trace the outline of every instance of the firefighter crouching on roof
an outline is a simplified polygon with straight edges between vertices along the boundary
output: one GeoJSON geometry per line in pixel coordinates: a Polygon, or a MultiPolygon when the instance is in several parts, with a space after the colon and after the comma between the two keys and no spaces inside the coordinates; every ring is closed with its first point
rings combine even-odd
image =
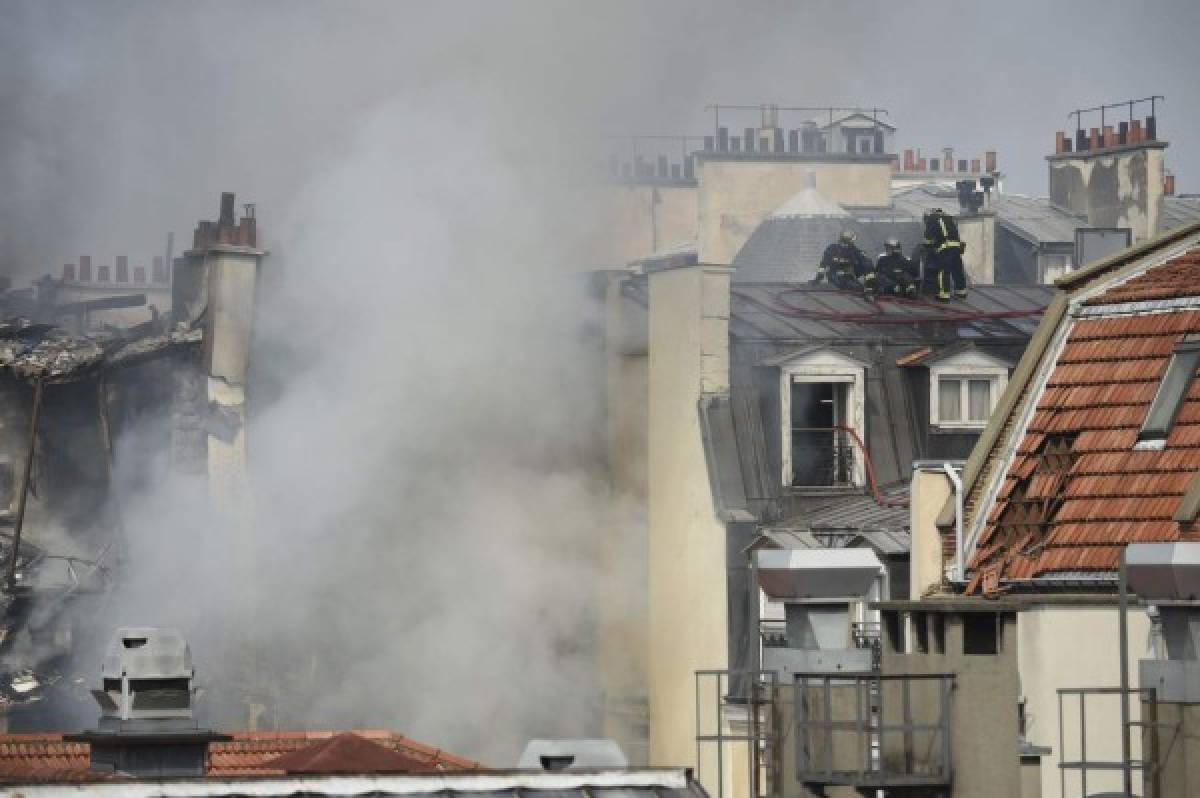
{"type": "Polygon", "coordinates": [[[941,302],[950,300],[951,283],[953,285],[954,296],[961,299],[967,296],[966,278],[962,258],[965,246],[961,240],[955,219],[945,213],[939,208],[935,208],[924,217],[925,225],[925,244],[930,253],[937,283],[937,297],[941,302]]]}
{"type": "Polygon", "coordinates": [[[874,271],[876,275],[877,289],[880,293],[913,298],[917,295],[918,265],[902,254],[900,242],[895,238],[889,238],[885,244],[885,251],[877,260],[874,271]]]}
{"type": "MultiPolygon", "coordinates": [[[[858,279],[873,276],[873,270],[869,259],[855,244],[855,234],[850,231],[843,231],[836,242],[828,246],[824,252],[817,273],[812,282],[817,283],[827,279],[834,287],[842,289],[856,289],[861,287],[858,279]]],[[[873,289],[868,285],[868,292],[873,289]]]]}

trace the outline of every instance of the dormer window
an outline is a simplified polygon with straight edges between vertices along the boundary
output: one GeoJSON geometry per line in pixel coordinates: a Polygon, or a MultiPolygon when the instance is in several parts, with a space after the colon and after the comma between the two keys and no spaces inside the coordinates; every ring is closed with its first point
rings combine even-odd
{"type": "Polygon", "coordinates": [[[1147,445],[1165,442],[1172,429],[1200,363],[1200,334],[1189,334],[1176,346],[1162,380],[1138,435],[1138,444],[1147,445]]]}
{"type": "Polygon", "coordinates": [[[1009,364],[989,354],[970,347],[950,352],[927,356],[921,360],[929,368],[929,407],[931,428],[951,430],[980,430],[986,425],[1007,384],[1009,364]]]}
{"type": "Polygon", "coordinates": [[[798,488],[846,488],[865,485],[865,460],[861,447],[864,440],[865,414],[864,393],[866,364],[832,349],[812,348],[763,363],[780,368],[782,482],[784,486],[798,488]]]}

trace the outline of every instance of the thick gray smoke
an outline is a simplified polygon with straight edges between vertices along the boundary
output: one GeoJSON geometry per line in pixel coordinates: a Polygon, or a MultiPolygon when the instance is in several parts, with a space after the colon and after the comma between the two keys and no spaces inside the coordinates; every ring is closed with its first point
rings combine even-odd
{"type": "MultiPolygon", "coordinates": [[[[0,2],[0,269],[29,278],[81,254],[158,253],[168,228],[186,238],[195,220],[213,217],[220,190],[257,203],[267,260],[250,389],[251,535],[211,508],[203,486],[179,479],[148,485],[124,468],[155,448],[135,430],[118,443],[129,542],[123,588],[102,611],[101,622],[179,624],[193,641],[213,723],[241,727],[262,706],[265,726],[387,726],[460,752],[505,765],[527,735],[597,733],[596,604],[606,592],[637,593],[637,585],[601,581],[599,545],[638,512],[609,494],[598,470],[602,423],[593,318],[578,273],[593,266],[606,221],[584,189],[598,133],[707,133],[706,103],[880,104],[890,107],[903,146],[997,148],[1019,191],[1044,192],[1044,155],[1070,107],[1154,92],[1184,99],[1196,59],[1180,13],[1154,15],[1135,3],[1088,19],[1034,2],[947,9],[946,4],[638,3],[158,2],[0,2]],[[1117,63],[1134,59],[1101,85],[1082,63],[1117,63]]],[[[1194,111],[1180,102],[1167,105],[1164,134],[1196,127],[1194,111]]],[[[1178,162],[1195,164],[1194,149],[1180,141],[1178,162]]]]}

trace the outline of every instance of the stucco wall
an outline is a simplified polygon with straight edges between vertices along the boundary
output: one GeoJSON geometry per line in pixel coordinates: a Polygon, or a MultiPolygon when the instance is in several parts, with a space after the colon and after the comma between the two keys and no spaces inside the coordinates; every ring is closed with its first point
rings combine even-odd
{"type": "Polygon", "coordinates": [[[1076,213],[1084,214],[1092,227],[1127,227],[1131,229],[1134,243],[1139,243],[1157,234],[1163,195],[1164,157],[1163,147],[1138,146],[1095,155],[1053,156],[1049,159],[1049,185],[1051,201],[1076,213]]]}
{"type": "Polygon", "coordinates": [[[921,469],[913,472],[910,497],[910,527],[912,534],[910,561],[910,598],[918,599],[931,589],[940,586],[943,574],[942,549],[941,537],[936,526],[936,520],[945,503],[952,493],[952,486],[946,474],[921,469]]]}
{"type": "Polygon", "coordinates": [[[963,257],[964,266],[970,285],[995,283],[996,218],[994,213],[986,212],[980,214],[959,216],[958,223],[960,237],[966,248],[963,257]]]}
{"type": "Polygon", "coordinates": [[[604,736],[616,739],[633,764],[646,764],[645,716],[640,713],[646,697],[646,601],[648,534],[646,519],[648,357],[645,348],[645,312],[621,295],[620,282],[629,275],[624,270],[608,273],[605,298],[606,362],[606,438],[614,520],[602,548],[605,588],[602,592],[598,637],[599,666],[605,697],[604,736]]]}
{"type": "Polygon", "coordinates": [[[604,188],[603,203],[609,218],[603,243],[606,250],[599,259],[602,264],[611,266],[622,265],[649,256],[657,251],[695,240],[697,227],[697,187],[693,185],[654,185],[614,183],[604,188]]]}
{"type": "Polygon", "coordinates": [[[846,160],[841,162],[700,159],[697,173],[699,182],[698,207],[699,260],[704,263],[728,265],[751,234],[766,217],[807,185],[809,174],[815,179],[815,189],[830,200],[846,206],[886,206],[890,204],[890,164],[885,160],[846,160]]]}
{"type": "MultiPolygon", "coordinates": [[[[919,651],[914,638],[908,644],[909,653],[896,653],[885,644],[882,663],[884,674],[952,673],[956,676],[950,701],[953,780],[954,798],[989,798],[1020,795],[1020,765],[1018,753],[1017,666],[1020,643],[1016,638],[1014,612],[999,614],[998,652],[991,655],[965,655],[963,620],[970,613],[930,612],[913,618],[913,623],[927,623],[927,650],[919,651]],[[933,622],[939,617],[944,621],[943,647],[939,652],[933,622]]],[[[912,707],[908,710],[915,722],[934,723],[939,713],[935,683],[915,683],[910,686],[912,707]]],[[[903,718],[902,682],[883,682],[883,716],[892,719],[903,718]]],[[[914,735],[910,743],[919,762],[927,755],[933,762],[940,762],[940,740],[927,733],[914,735]]],[[[905,737],[890,733],[882,742],[883,761],[898,769],[904,760],[905,737]]]]}
{"type": "MultiPolygon", "coordinates": [[[[649,620],[648,650],[651,765],[689,765],[696,759],[696,721],[695,670],[727,667],[726,530],[715,514],[699,426],[698,402],[702,392],[727,392],[729,380],[728,343],[729,269],[696,266],[656,272],[650,275],[648,414],[649,620]]],[[[701,782],[715,794],[715,762],[700,769],[701,782]]],[[[705,701],[700,710],[707,715],[716,709],[705,701]]],[[[705,728],[714,729],[713,719],[705,716],[705,728]]]]}
{"type": "MultiPolygon", "coordinates": [[[[1067,687],[1114,687],[1119,684],[1118,621],[1116,603],[1085,605],[1039,605],[1019,612],[1018,651],[1022,694],[1026,698],[1027,738],[1033,744],[1050,748],[1052,753],[1042,758],[1042,795],[1046,798],[1059,798],[1063,795],[1060,783],[1059,711],[1057,689],[1067,687]]],[[[1121,710],[1115,696],[1088,700],[1086,716],[1088,758],[1115,761],[1120,757],[1119,731],[1121,710]]],[[[1142,608],[1129,612],[1129,676],[1136,685],[1137,661],[1149,656],[1150,621],[1142,608]]],[[[1064,730],[1067,759],[1078,759],[1080,722],[1077,699],[1065,705],[1064,730]]],[[[1088,778],[1089,791],[1121,790],[1120,775],[1092,773],[1088,778]]],[[[1078,775],[1067,775],[1067,796],[1079,796],[1078,775]]],[[[1132,719],[1139,717],[1136,702],[1130,701],[1132,719]]]]}

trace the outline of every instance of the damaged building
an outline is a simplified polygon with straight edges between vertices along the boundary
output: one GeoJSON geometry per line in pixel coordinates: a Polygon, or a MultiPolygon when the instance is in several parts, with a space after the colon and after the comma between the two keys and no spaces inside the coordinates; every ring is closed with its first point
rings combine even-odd
{"type": "Polygon", "coordinates": [[[0,325],[0,513],[4,590],[0,659],[10,666],[0,681],[4,721],[14,727],[38,727],[55,718],[54,699],[79,700],[49,688],[60,682],[87,626],[88,608],[119,579],[125,536],[119,490],[113,479],[116,456],[139,459],[122,464],[128,490],[163,477],[154,471],[166,462],[171,470],[206,478],[215,501],[231,517],[247,523],[242,499],[244,470],[245,384],[259,263],[266,252],[258,248],[254,215],[235,218],[233,194],[223,194],[218,220],[198,224],[191,248],[174,261],[169,281],[158,262],[153,274],[115,275],[134,284],[151,280],[158,290],[169,284],[171,302],[146,320],[130,324],[81,322],[81,315],[144,305],[144,296],[122,294],[77,301],[69,279],[47,293],[43,280],[37,296],[9,297],[9,311],[24,304],[35,315],[69,321],[66,327],[29,318],[14,318],[0,325]],[[118,454],[114,443],[136,428],[142,446],[118,454]]]}

